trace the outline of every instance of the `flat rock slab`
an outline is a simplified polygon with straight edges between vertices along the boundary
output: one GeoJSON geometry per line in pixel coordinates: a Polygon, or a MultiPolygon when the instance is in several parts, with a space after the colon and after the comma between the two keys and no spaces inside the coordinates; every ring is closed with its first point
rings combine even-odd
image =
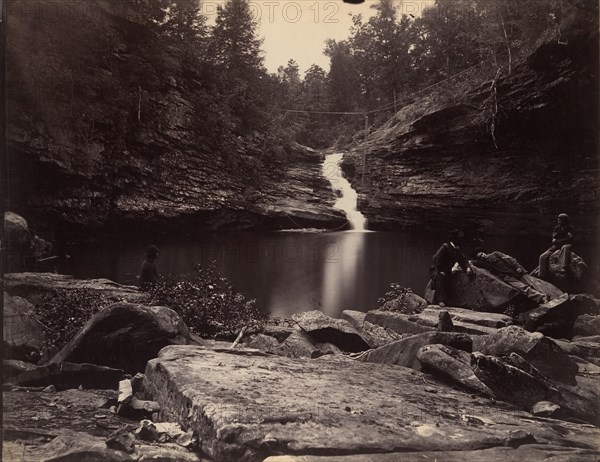
{"type": "Polygon", "coordinates": [[[139,291],[137,287],[122,285],[107,279],[88,279],[84,280],[76,279],[72,276],[52,273],[44,273],[25,272],[21,273],[8,273],[4,275],[4,290],[13,296],[19,296],[24,298],[34,305],[40,304],[46,296],[54,294],[58,290],[68,290],[85,289],[100,292],[110,300],[119,301],[125,301],[133,303],[142,303],[148,300],[148,294],[139,291]]]}
{"type": "Polygon", "coordinates": [[[431,305],[424,310],[416,317],[425,316],[433,316],[437,318],[440,311],[447,311],[454,322],[458,321],[493,328],[501,328],[513,324],[513,321],[511,317],[503,314],[475,311],[462,308],[448,307],[441,307],[437,305],[431,305]]]}
{"type": "Polygon", "coordinates": [[[429,461],[448,462],[517,462],[530,461],[561,462],[597,462],[600,452],[594,450],[532,444],[528,444],[516,448],[500,447],[471,451],[438,451],[390,453],[386,454],[367,454],[344,456],[274,456],[267,458],[263,462],[425,462],[429,461]]]}
{"type": "Polygon", "coordinates": [[[202,443],[202,450],[217,461],[259,461],[270,455],[341,455],[419,451],[448,451],[484,449],[505,444],[512,430],[521,429],[530,433],[538,443],[595,450],[600,432],[596,427],[531,416],[510,406],[471,396],[434,382],[430,376],[402,367],[357,362],[345,357],[329,356],[317,359],[293,359],[265,354],[252,350],[211,350],[198,346],[169,346],[162,350],[158,358],[149,361],[143,384],[147,394],[160,403],[162,420],[179,422],[185,430],[192,429],[202,443]]]}

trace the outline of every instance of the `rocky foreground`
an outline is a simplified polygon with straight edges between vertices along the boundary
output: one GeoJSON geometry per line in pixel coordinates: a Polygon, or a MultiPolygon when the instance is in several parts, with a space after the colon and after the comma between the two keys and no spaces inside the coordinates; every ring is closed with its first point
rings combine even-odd
{"type": "Polygon", "coordinates": [[[550,302],[515,316],[433,305],[409,291],[371,312],[344,311],[343,319],[333,319],[318,311],[299,313],[292,319],[247,329],[233,342],[217,342],[196,337],[170,308],[146,306],[143,294],[105,280],[80,281],[66,276],[34,273],[6,274],[5,311],[14,322],[4,325],[5,347],[10,345],[13,358],[4,357],[4,435],[3,460],[45,461],[115,460],[321,462],[448,460],[515,460],[590,461],[600,459],[599,409],[600,337],[596,334],[600,316],[600,301],[590,296],[564,294],[554,287],[550,302]],[[54,288],[104,292],[114,303],[92,317],[71,342],[53,356],[33,364],[36,349],[43,345],[43,331],[35,326],[35,310],[43,295],[54,288]],[[568,312],[574,314],[572,323],[558,339],[535,331],[568,312]]]}

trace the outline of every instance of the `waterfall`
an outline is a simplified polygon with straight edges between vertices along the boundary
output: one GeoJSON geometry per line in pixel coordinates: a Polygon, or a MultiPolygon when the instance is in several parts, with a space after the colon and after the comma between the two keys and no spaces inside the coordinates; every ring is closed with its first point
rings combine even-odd
{"type": "Polygon", "coordinates": [[[358,195],[349,182],[343,175],[341,167],[341,162],[343,157],[343,153],[336,153],[327,155],[322,167],[323,175],[329,180],[334,191],[340,196],[333,207],[344,212],[353,230],[358,231],[365,231],[367,221],[363,214],[357,210],[357,203],[358,195]]]}

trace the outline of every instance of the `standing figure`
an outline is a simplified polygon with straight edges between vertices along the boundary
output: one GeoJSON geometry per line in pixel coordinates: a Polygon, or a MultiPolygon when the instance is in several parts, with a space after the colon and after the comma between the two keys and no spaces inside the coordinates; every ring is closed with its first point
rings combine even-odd
{"type": "Polygon", "coordinates": [[[570,261],[571,253],[571,249],[574,233],[574,228],[570,223],[568,215],[565,213],[558,214],[557,224],[554,228],[552,236],[552,246],[539,257],[539,277],[547,281],[549,272],[549,260],[551,255],[560,248],[561,252],[559,259],[560,273],[566,274],[570,261]]]}
{"type": "Polygon", "coordinates": [[[159,250],[156,246],[152,245],[147,248],[146,253],[146,257],[142,265],[140,273],[140,290],[147,291],[154,285],[158,282],[158,273],[156,265],[154,262],[158,256],[159,250]]]}
{"type": "Polygon", "coordinates": [[[451,230],[447,240],[439,249],[435,254],[433,258],[434,279],[433,284],[435,291],[433,299],[433,303],[441,306],[445,306],[450,294],[451,272],[453,267],[457,262],[470,278],[474,274],[469,262],[460,249],[459,245],[462,239],[462,233],[457,230],[451,230]]]}

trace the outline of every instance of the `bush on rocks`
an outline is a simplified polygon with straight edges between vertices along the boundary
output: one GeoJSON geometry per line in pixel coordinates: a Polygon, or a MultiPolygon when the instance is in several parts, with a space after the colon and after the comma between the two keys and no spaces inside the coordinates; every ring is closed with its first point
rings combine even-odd
{"type": "Polygon", "coordinates": [[[392,311],[407,314],[413,314],[420,313],[423,309],[427,307],[427,302],[416,294],[414,294],[410,288],[404,288],[395,283],[390,283],[390,290],[382,297],[378,299],[378,309],[385,311],[392,311]]]}
{"type": "Polygon", "coordinates": [[[45,329],[47,349],[51,352],[59,350],[67,344],[93,315],[114,302],[98,291],[87,289],[57,289],[54,295],[46,297],[37,311],[38,316],[45,329]]]}
{"type": "Polygon", "coordinates": [[[151,290],[152,304],[169,307],[179,314],[190,329],[204,337],[217,337],[226,338],[235,337],[242,327],[252,327],[262,323],[267,319],[268,315],[257,308],[256,300],[246,298],[243,294],[236,292],[230,281],[218,273],[214,263],[206,267],[199,265],[195,265],[195,277],[181,279],[165,278],[151,290]]]}

